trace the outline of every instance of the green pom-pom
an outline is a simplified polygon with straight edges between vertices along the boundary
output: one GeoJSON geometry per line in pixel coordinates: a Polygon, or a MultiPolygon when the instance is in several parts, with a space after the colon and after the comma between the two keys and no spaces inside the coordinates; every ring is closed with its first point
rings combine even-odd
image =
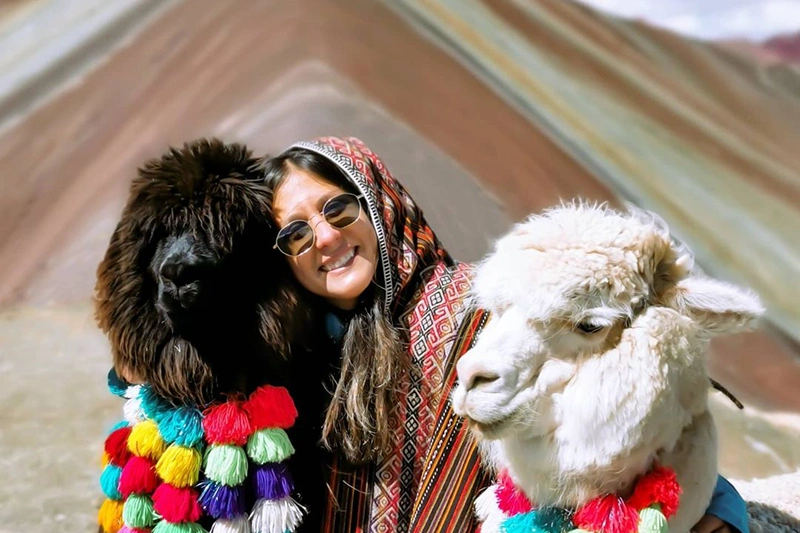
{"type": "Polygon", "coordinates": [[[218,483],[229,486],[235,486],[243,483],[247,476],[248,466],[247,456],[243,448],[233,445],[212,445],[207,450],[204,460],[204,471],[207,478],[218,483]]]}
{"type": "Polygon", "coordinates": [[[152,500],[149,496],[137,494],[131,494],[125,502],[123,509],[123,521],[126,526],[133,528],[146,528],[155,524],[156,520],[156,514],[154,510],[152,500]]]}
{"type": "Polygon", "coordinates": [[[257,431],[251,435],[247,443],[247,455],[257,464],[264,464],[268,462],[278,463],[283,461],[293,454],[295,451],[286,433],[283,429],[275,428],[270,428],[257,431]]]}
{"type": "Polygon", "coordinates": [[[189,522],[177,523],[172,523],[162,520],[152,529],[152,533],[209,533],[203,527],[196,523],[189,522]]]}
{"type": "Polygon", "coordinates": [[[669,529],[668,523],[666,517],[659,509],[656,506],[643,509],[639,512],[640,521],[639,519],[638,533],[668,533],[669,529]]]}

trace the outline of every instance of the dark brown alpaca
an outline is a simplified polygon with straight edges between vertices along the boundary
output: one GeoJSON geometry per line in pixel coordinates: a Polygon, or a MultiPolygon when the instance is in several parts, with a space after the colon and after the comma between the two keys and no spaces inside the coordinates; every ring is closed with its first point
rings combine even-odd
{"type": "Polygon", "coordinates": [[[203,404],[228,393],[247,392],[264,383],[281,383],[297,306],[296,294],[285,261],[272,249],[275,233],[267,206],[268,192],[261,183],[263,176],[259,163],[244,146],[203,139],[187,144],[145,164],[131,184],[129,198],[98,270],[95,294],[95,315],[101,329],[107,334],[112,347],[114,366],[119,375],[149,383],[157,394],[176,403],[195,402],[203,404]]]}

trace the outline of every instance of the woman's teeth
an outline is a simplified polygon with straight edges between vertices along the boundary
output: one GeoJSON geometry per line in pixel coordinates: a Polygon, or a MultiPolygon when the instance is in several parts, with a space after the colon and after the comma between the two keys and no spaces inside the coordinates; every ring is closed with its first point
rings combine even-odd
{"type": "Polygon", "coordinates": [[[334,262],[323,266],[321,270],[328,272],[342,267],[348,263],[355,256],[356,250],[354,247],[347,252],[340,258],[334,262]]]}

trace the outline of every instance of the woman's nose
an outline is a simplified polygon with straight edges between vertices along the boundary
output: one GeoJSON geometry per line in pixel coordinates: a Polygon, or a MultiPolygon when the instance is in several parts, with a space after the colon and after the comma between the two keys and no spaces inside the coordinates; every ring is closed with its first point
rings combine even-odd
{"type": "Polygon", "coordinates": [[[340,230],[332,226],[326,221],[321,216],[314,226],[316,248],[323,249],[334,243],[340,238],[341,234],[340,230]]]}

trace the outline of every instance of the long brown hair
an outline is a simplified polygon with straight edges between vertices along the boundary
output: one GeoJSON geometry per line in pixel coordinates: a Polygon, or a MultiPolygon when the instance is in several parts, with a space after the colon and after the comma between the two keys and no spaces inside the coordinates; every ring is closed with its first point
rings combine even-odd
{"type": "MultiPolygon", "coordinates": [[[[404,330],[394,323],[384,307],[384,282],[379,268],[373,284],[361,297],[343,337],[339,375],[333,387],[332,398],[324,418],[321,440],[330,449],[338,448],[351,462],[365,462],[376,459],[389,450],[393,430],[389,421],[390,411],[399,398],[399,385],[409,365],[406,351],[404,330]]],[[[265,162],[265,183],[272,192],[270,200],[289,174],[296,169],[307,171],[348,192],[357,194],[358,190],[333,162],[318,154],[301,148],[292,148],[265,162]]]]}

